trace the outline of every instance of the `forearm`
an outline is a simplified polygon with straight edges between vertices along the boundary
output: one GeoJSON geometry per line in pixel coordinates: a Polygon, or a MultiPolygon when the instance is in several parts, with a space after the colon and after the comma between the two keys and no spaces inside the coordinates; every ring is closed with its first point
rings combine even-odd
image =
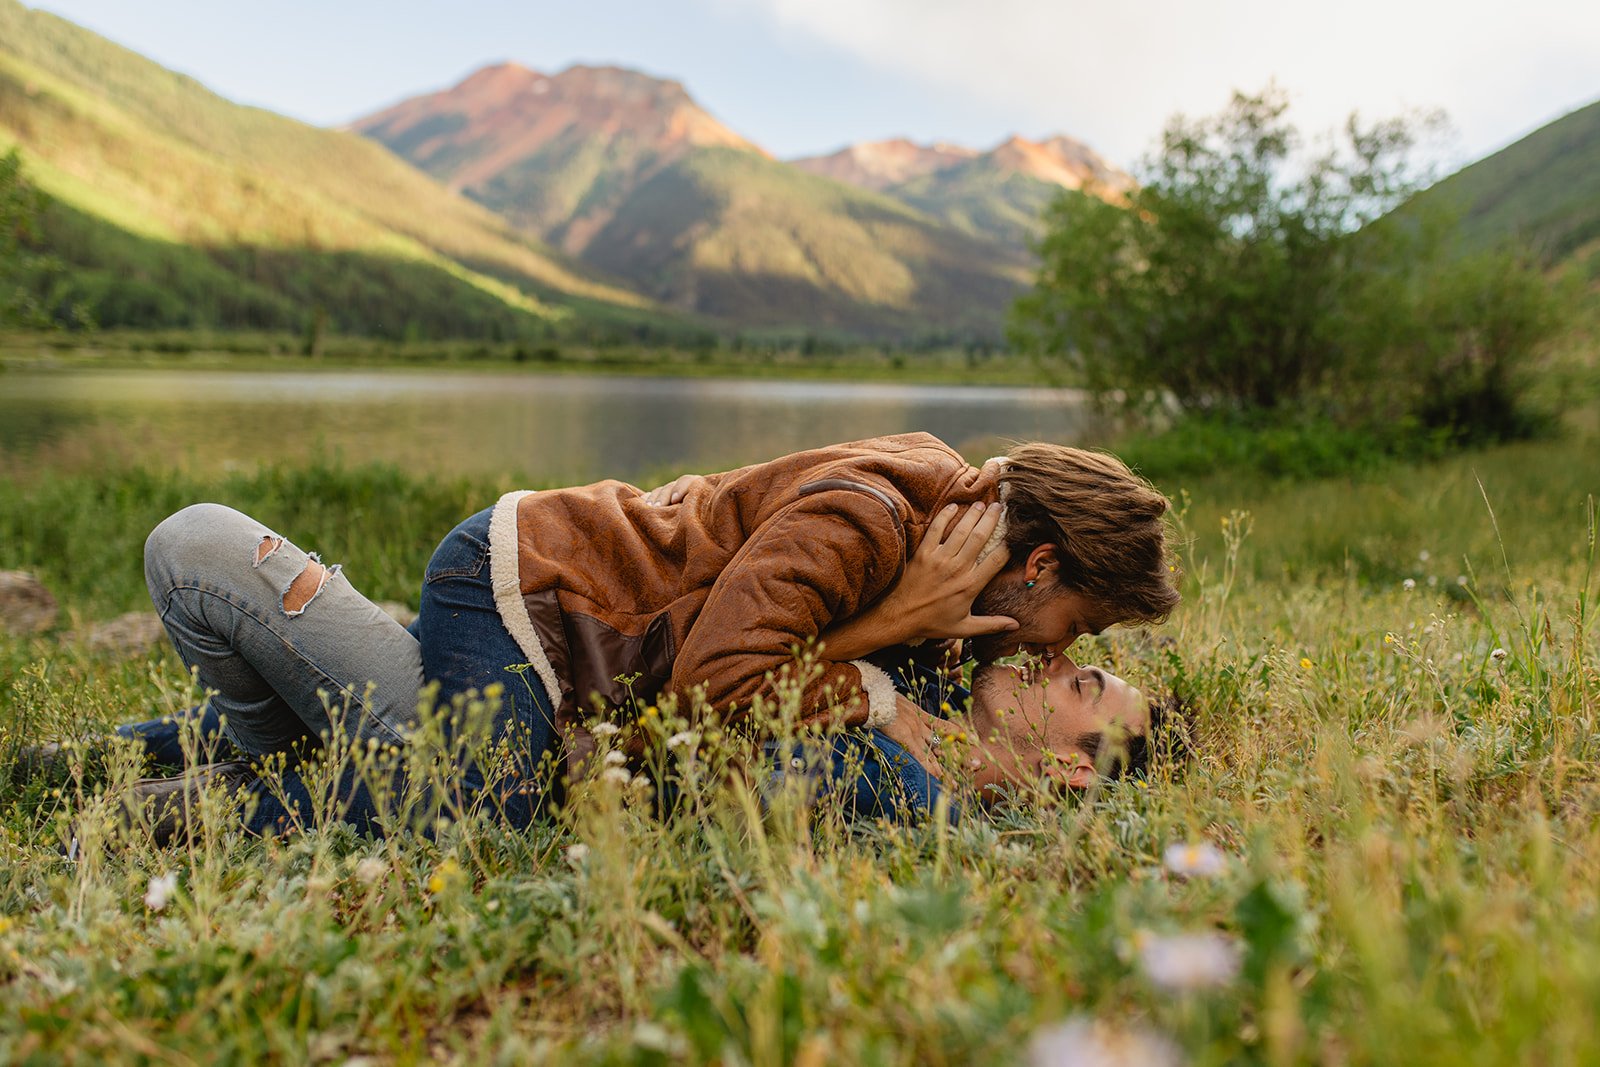
{"type": "Polygon", "coordinates": [[[858,659],[885,648],[905,643],[919,636],[905,625],[906,616],[892,612],[870,610],[860,615],[838,621],[828,627],[821,636],[825,654],[832,659],[843,661],[858,659]]]}

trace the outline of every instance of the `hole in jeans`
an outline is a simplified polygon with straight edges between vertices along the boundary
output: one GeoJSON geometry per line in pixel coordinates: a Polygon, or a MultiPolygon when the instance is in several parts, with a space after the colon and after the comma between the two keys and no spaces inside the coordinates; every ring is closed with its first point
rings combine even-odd
{"type": "Polygon", "coordinates": [[[258,567],[280,549],[284,543],[284,538],[270,534],[263,534],[255,554],[254,566],[258,567]]]}
{"type": "Polygon", "coordinates": [[[303,613],[328,582],[339,570],[338,566],[330,568],[322,564],[313,553],[309,558],[305,568],[296,577],[284,593],[282,605],[285,615],[294,616],[303,613]]]}

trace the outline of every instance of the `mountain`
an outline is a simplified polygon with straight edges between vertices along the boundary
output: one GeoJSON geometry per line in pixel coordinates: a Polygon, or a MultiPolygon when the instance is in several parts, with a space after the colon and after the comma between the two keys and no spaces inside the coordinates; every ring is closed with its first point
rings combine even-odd
{"type": "Polygon", "coordinates": [[[68,290],[61,298],[84,305],[102,325],[296,329],[323,315],[333,329],[387,336],[532,336],[598,324],[665,322],[645,298],[552,250],[468,199],[448,191],[379,147],[353,134],[314,128],[262,110],[233,104],[194,82],[53,15],[0,0],[0,151],[19,147],[28,177],[56,200],[45,222],[45,242],[68,267],[68,290]]]}
{"type": "Polygon", "coordinates": [[[952,333],[965,337],[998,337],[1007,307],[1030,279],[1024,257],[940,226],[893,200],[810,175],[752,153],[710,148],[690,154],[645,181],[583,251],[590,263],[628,278],[668,304],[751,326],[823,328],[866,335],[908,337],[952,333]]]}
{"type": "Polygon", "coordinates": [[[998,333],[1009,303],[1030,278],[1026,251],[958,230],[892,197],[825,178],[775,160],[702,110],[678,83],[616,68],[574,67],[553,76],[505,63],[479,71],[449,89],[412,98],[352,125],[440,180],[553,244],[673,307],[747,326],[819,329],[882,336],[951,332],[992,337],[998,333]]]}
{"type": "Polygon", "coordinates": [[[1117,200],[1133,186],[1131,177],[1112,167],[1084,144],[1061,135],[1037,142],[1014,136],[987,152],[941,143],[923,147],[903,139],[852,145],[830,155],[792,160],[793,166],[864,188],[880,191],[937,220],[970,235],[988,238],[1016,249],[1027,249],[1039,236],[1043,209],[1064,189],[1117,200]]]}
{"type": "Polygon", "coordinates": [[[1445,206],[1459,214],[1461,243],[1468,250],[1483,248],[1512,237],[1527,241],[1552,264],[1575,259],[1592,280],[1600,277],[1600,104],[1600,100],[1566,115],[1434,185],[1416,199],[1418,203],[1445,206]]]}
{"type": "Polygon", "coordinates": [[[903,138],[854,144],[826,156],[806,157],[789,161],[796,167],[807,172],[863,188],[882,191],[923,175],[940,171],[971,159],[979,154],[974,150],[944,143],[922,146],[903,138]]]}
{"type": "Polygon", "coordinates": [[[354,123],[353,129],[379,142],[454,189],[466,191],[513,222],[578,253],[634,189],[657,171],[701,147],[761,152],[697,106],[681,85],[620,68],[576,66],[552,77],[511,62],[481,69],[451,89],[414,98],[354,123]]]}

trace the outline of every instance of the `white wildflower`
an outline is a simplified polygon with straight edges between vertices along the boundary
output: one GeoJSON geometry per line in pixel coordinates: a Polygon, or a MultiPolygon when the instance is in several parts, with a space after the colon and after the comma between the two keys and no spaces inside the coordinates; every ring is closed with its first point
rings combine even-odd
{"type": "Polygon", "coordinates": [[[650,778],[643,774],[638,774],[631,780],[630,785],[633,788],[643,790],[648,789],[652,783],[650,778]]]}
{"type": "Polygon", "coordinates": [[[384,877],[388,870],[388,865],[382,859],[375,857],[368,857],[361,860],[354,869],[355,879],[364,884],[371,884],[384,877]]]}
{"type": "Polygon", "coordinates": [[[1416,580],[1408,577],[1402,581],[1402,586],[1405,591],[1413,591],[1416,587],[1416,580]]]}
{"type": "Polygon", "coordinates": [[[589,856],[589,847],[581,842],[569,845],[565,852],[566,863],[575,868],[581,868],[589,856]]]}
{"type": "Polygon", "coordinates": [[[1155,984],[1165,989],[1182,992],[1224,986],[1233,980],[1240,967],[1238,946],[1234,940],[1216,931],[1165,936],[1146,936],[1137,946],[1140,963],[1147,977],[1155,984]]]}
{"type": "Polygon", "coordinates": [[[165,908],[176,891],[177,883],[176,874],[167,873],[150,878],[144,900],[146,907],[153,911],[161,911],[165,908]]]}
{"type": "Polygon", "coordinates": [[[1429,551],[1424,549],[1419,552],[1418,557],[1419,561],[1425,563],[1429,561],[1431,555],[1429,551]]]}
{"type": "Polygon", "coordinates": [[[691,731],[682,731],[671,735],[667,743],[669,750],[683,746],[695,747],[698,742],[698,735],[691,731]]]}
{"type": "Polygon", "coordinates": [[[631,782],[632,776],[625,767],[607,767],[600,777],[602,781],[625,786],[631,782]]]}
{"type": "Polygon", "coordinates": [[[1064,1022],[1037,1030],[1029,1046],[1028,1063],[1033,1067],[1177,1067],[1182,1061],[1178,1047],[1167,1037],[1147,1029],[1120,1029],[1085,1016],[1078,1016],[1064,1022]]]}
{"type": "Polygon", "coordinates": [[[625,754],[619,751],[613,750],[605,754],[603,761],[607,767],[617,767],[626,764],[627,758],[625,754]]]}
{"type": "Polygon", "coordinates": [[[1194,843],[1175,843],[1167,846],[1163,854],[1163,864],[1170,873],[1183,877],[1214,878],[1224,873],[1227,867],[1227,860],[1223,853],[1208,842],[1194,843]]]}
{"type": "Polygon", "coordinates": [[[1456,579],[1456,583],[1459,587],[1466,588],[1469,584],[1468,577],[1464,575],[1458,575],[1456,579]]]}
{"type": "Polygon", "coordinates": [[[1497,664],[1502,662],[1508,657],[1508,653],[1503,647],[1496,647],[1490,654],[1491,660],[1497,664]]]}
{"type": "Polygon", "coordinates": [[[594,724],[588,729],[592,736],[596,738],[604,738],[612,736],[620,732],[621,727],[614,723],[606,721],[602,721],[594,724]]]}

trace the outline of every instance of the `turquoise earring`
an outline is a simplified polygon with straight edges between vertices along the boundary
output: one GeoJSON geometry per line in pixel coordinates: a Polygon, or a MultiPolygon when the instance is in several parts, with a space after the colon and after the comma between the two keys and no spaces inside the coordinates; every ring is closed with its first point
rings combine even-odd
{"type": "Polygon", "coordinates": [[[1036,584],[1034,580],[1030,580],[1025,583],[1027,588],[1033,588],[1036,584]]]}

